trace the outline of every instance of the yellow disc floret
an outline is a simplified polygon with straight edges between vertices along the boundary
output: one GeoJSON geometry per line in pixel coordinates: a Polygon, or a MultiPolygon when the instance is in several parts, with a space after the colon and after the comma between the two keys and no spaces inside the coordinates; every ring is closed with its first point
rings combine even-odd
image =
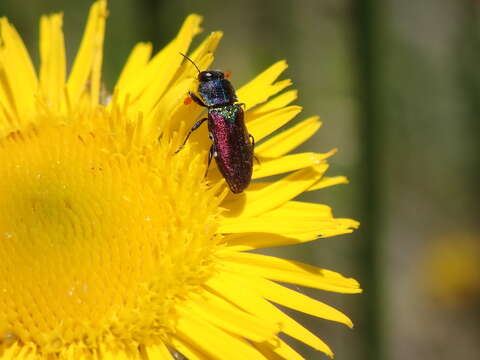
{"type": "MultiPolygon", "coordinates": [[[[117,146],[126,135],[121,129],[93,129],[65,124],[50,123],[37,126],[25,131],[12,133],[0,140],[0,237],[2,244],[0,248],[0,335],[5,343],[10,339],[17,339],[23,343],[34,342],[45,352],[57,352],[69,344],[77,343],[95,347],[95,343],[109,339],[113,347],[130,345],[122,341],[122,333],[134,345],[135,340],[162,337],[171,327],[167,319],[173,319],[171,302],[190,292],[210,274],[210,258],[216,245],[215,220],[219,201],[198,181],[203,177],[204,166],[202,161],[182,161],[183,157],[172,157],[171,145],[161,141],[155,146],[120,151],[117,146]]],[[[99,113],[97,123],[101,123],[103,119],[99,113]]]]}

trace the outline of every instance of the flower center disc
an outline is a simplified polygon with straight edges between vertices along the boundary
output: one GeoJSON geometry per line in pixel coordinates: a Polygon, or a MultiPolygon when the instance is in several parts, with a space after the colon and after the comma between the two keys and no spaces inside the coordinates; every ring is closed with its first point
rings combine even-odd
{"type": "Polygon", "coordinates": [[[0,141],[0,242],[0,340],[12,339],[35,344],[44,353],[54,352],[69,344],[79,343],[94,348],[99,340],[111,339],[111,343],[121,342],[123,332],[128,332],[129,340],[163,338],[172,326],[167,322],[175,300],[185,297],[211,273],[209,260],[216,245],[215,234],[218,199],[201,184],[204,169],[202,163],[185,155],[174,157],[168,145],[159,144],[147,149],[125,151],[117,149],[121,135],[81,130],[69,125],[45,125],[28,131],[13,133],[0,141]]]}

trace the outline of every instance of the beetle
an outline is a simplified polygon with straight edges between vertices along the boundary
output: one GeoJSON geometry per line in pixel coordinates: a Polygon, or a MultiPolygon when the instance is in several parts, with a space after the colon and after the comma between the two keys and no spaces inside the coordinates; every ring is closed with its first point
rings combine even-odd
{"type": "Polygon", "coordinates": [[[254,151],[255,142],[253,137],[246,128],[242,103],[239,103],[233,86],[222,71],[214,70],[201,71],[195,63],[187,56],[181,53],[181,55],[195,66],[199,73],[197,78],[199,82],[198,89],[198,96],[191,92],[187,94],[197,104],[207,109],[208,116],[198,120],[188,132],[184,141],[175,153],[177,153],[183,148],[193,131],[199,128],[204,122],[208,121],[209,138],[212,142],[209,152],[206,175],[212,159],[214,157],[220,171],[233,193],[241,193],[247,188],[252,178],[254,151]]]}

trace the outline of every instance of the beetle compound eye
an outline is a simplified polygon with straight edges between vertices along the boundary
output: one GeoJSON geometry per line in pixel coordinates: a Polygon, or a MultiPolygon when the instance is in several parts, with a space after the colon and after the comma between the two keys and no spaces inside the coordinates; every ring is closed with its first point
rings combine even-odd
{"type": "Polygon", "coordinates": [[[204,71],[200,73],[198,77],[199,81],[202,82],[210,81],[212,79],[212,75],[211,72],[205,71],[204,71]]]}
{"type": "Polygon", "coordinates": [[[213,70],[209,70],[211,71],[204,71],[199,74],[198,79],[201,82],[205,82],[213,80],[222,79],[224,78],[224,73],[221,71],[213,70]]]}

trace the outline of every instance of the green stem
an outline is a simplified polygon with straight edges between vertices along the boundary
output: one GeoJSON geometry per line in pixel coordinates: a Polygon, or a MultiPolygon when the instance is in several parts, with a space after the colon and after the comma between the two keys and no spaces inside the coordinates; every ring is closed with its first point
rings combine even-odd
{"type": "Polygon", "coordinates": [[[467,176],[469,184],[465,184],[470,188],[470,192],[472,201],[469,205],[472,215],[471,223],[478,228],[478,216],[480,209],[480,205],[478,201],[480,197],[480,143],[477,136],[480,132],[480,70],[477,68],[480,63],[480,2],[472,0],[463,0],[461,23],[463,27],[460,32],[460,38],[458,42],[458,67],[459,83],[466,107],[466,114],[465,114],[467,126],[466,133],[472,135],[468,142],[471,144],[469,156],[467,158],[466,170],[470,172],[467,176]]]}
{"type": "Polygon", "coordinates": [[[385,29],[380,27],[380,8],[381,0],[364,0],[362,1],[353,1],[354,25],[354,34],[358,81],[357,86],[359,105],[360,161],[360,175],[361,187],[360,191],[361,227],[360,231],[361,237],[359,256],[361,271],[361,279],[364,290],[362,297],[362,319],[358,327],[364,348],[364,358],[370,360],[385,360],[384,348],[384,338],[382,321],[383,305],[382,269],[380,264],[381,250],[380,228],[382,223],[382,172],[382,153],[385,149],[382,141],[384,132],[382,130],[380,84],[381,68],[380,35],[385,29]]]}

